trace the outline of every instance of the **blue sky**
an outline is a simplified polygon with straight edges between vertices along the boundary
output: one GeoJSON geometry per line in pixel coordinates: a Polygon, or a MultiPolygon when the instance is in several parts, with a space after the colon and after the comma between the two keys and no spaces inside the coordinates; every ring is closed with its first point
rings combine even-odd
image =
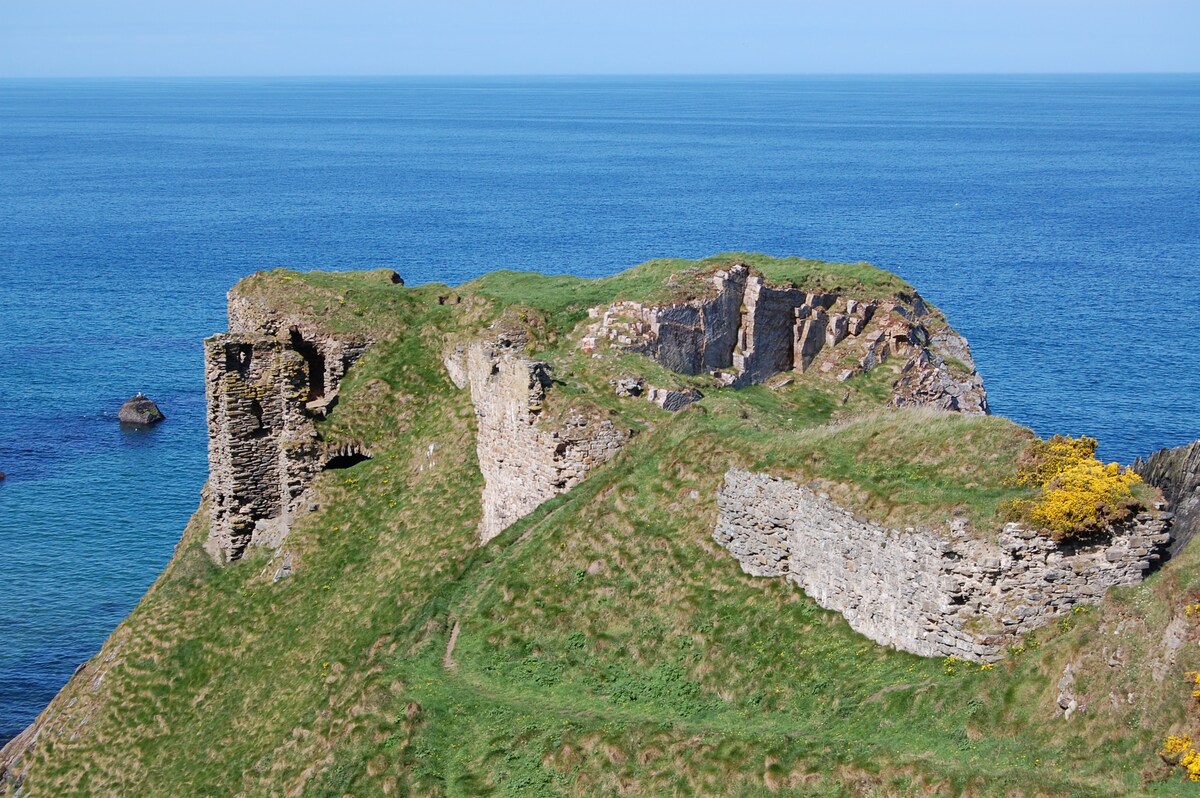
{"type": "Polygon", "coordinates": [[[385,1],[369,0],[0,0],[0,76],[365,75],[829,73],[1200,72],[1200,0],[931,0],[713,1],[615,0],[564,2],[541,0],[385,1]]]}

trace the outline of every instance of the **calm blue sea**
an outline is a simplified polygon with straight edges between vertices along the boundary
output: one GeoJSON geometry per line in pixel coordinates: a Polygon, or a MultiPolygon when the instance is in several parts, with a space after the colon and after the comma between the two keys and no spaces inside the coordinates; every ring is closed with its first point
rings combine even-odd
{"type": "Polygon", "coordinates": [[[1200,350],[1194,338],[1200,304],[1200,76],[1180,77],[932,77],[871,78],[0,81],[0,471],[0,673],[0,742],[19,731],[129,610],[165,563],[197,499],[206,471],[200,340],[224,327],[224,293],[242,275],[277,266],[330,269],[394,267],[410,281],[459,282],[499,267],[599,276],[660,256],[696,257],[731,249],[874,262],[914,282],[971,341],[996,411],[1043,432],[1098,435],[1104,457],[1121,460],[1200,437],[1200,350]],[[158,399],[169,420],[150,432],[124,432],[115,421],[119,404],[138,389],[158,399]]]}

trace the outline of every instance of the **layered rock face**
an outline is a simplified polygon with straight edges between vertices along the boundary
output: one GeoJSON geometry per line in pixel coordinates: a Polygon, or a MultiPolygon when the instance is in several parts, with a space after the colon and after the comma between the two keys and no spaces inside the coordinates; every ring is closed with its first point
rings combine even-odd
{"type": "Polygon", "coordinates": [[[485,483],[482,500],[483,516],[478,535],[484,544],[546,500],[577,485],[594,467],[610,459],[629,438],[629,432],[614,425],[610,420],[591,417],[579,412],[568,412],[563,420],[556,422],[543,418],[546,396],[552,385],[549,364],[522,357],[520,339],[501,335],[497,339],[477,342],[446,356],[447,369],[459,388],[469,386],[478,421],[477,455],[485,483]]]}
{"type": "Polygon", "coordinates": [[[206,550],[219,563],[239,559],[250,545],[278,547],[288,530],[293,512],[311,481],[331,460],[365,454],[358,446],[343,444],[334,448],[322,442],[314,422],[333,406],[341,378],[367,346],[366,342],[346,341],[320,333],[310,322],[284,317],[251,299],[230,296],[230,333],[213,336],[204,341],[209,445],[209,493],[212,514],[206,550]]]}
{"type": "Polygon", "coordinates": [[[1145,513],[1117,528],[1103,541],[1074,545],[1057,543],[1016,524],[1006,524],[995,543],[954,536],[948,539],[926,530],[895,530],[856,517],[819,493],[790,481],[734,469],[728,472],[717,498],[720,516],[712,538],[737,558],[744,572],[756,576],[782,576],[797,584],[822,607],[840,612],[854,629],[874,641],[923,656],[955,656],[980,661],[997,660],[1010,642],[1079,604],[1098,603],[1110,587],[1137,583],[1165,552],[1169,539],[1170,513],[1145,513]]]}
{"type": "Polygon", "coordinates": [[[872,369],[892,357],[904,358],[901,376],[894,386],[893,405],[924,405],[973,414],[988,414],[987,396],[965,340],[947,327],[931,334],[925,324],[930,312],[919,295],[898,295],[893,301],[861,301],[831,293],[813,293],[790,287],[774,287],[744,264],[712,275],[713,296],[662,307],[627,301],[591,311],[596,320],[580,343],[587,352],[603,341],[651,356],[665,367],[683,374],[716,373],[727,384],[737,386],[761,383],[783,371],[807,372],[824,352],[820,368],[843,380],[872,369]]]}
{"type": "Polygon", "coordinates": [[[1183,446],[1159,450],[1151,455],[1144,461],[1139,458],[1134,462],[1133,469],[1149,484],[1162,490],[1168,509],[1174,512],[1174,537],[1170,549],[1171,556],[1177,553],[1200,530],[1200,440],[1183,446]]]}

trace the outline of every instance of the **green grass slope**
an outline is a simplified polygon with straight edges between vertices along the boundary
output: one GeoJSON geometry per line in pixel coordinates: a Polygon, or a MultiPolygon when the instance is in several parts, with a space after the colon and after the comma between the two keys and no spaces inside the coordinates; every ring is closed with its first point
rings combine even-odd
{"type": "MultiPolygon", "coordinates": [[[[1200,620],[1184,611],[1200,585],[1193,549],[1139,587],[1114,591],[1102,605],[1041,631],[994,668],[919,658],[876,646],[782,580],[753,579],[710,540],[720,475],[733,464],[823,481],[843,501],[879,519],[938,524],[957,511],[992,524],[1000,502],[1017,494],[1004,484],[1030,433],[1002,419],[880,409],[886,373],[854,379],[847,390],[804,379],[783,388],[713,391],[700,404],[672,416],[642,402],[610,407],[642,431],[613,461],[482,548],[475,545],[482,480],[475,457],[473,407],[441,370],[442,346],[509,313],[533,327],[538,349],[554,355],[561,396],[596,396],[602,379],[572,354],[569,336],[588,308],[697,265],[655,262],[605,282],[500,274],[460,287],[394,288],[378,275],[264,273],[238,286],[342,330],[371,330],[379,341],[350,373],[324,435],[369,441],[373,460],[317,478],[318,511],[304,516],[285,541],[297,573],[277,583],[266,552],[218,569],[201,550],[208,515],[201,505],[168,568],[133,612],[43,714],[40,738],[0,787],[23,796],[127,796],[1050,795],[1181,795],[1193,792],[1154,755],[1164,736],[1197,719],[1190,683],[1200,620]],[[1072,693],[1087,709],[1064,721],[1056,703],[1069,664],[1072,693]]],[[[856,266],[812,278],[901,291],[897,278],[856,266]]],[[[789,264],[762,260],[781,278],[789,264]]]]}

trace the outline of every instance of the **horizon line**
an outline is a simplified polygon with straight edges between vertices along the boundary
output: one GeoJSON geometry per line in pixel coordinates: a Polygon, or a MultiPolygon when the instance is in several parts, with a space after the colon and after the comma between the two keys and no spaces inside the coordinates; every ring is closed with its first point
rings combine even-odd
{"type": "Polygon", "coordinates": [[[830,72],[572,72],[446,73],[208,73],[68,75],[38,75],[0,74],[0,80],[198,80],[213,79],[236,80],[272,80],[403,79],[496,79],[533,78],[556,79],[601,78],[754,78],[953,77],[1175,77],[1200,76],[1200,71],[1082,71],[960,71],[830,72]]]}

